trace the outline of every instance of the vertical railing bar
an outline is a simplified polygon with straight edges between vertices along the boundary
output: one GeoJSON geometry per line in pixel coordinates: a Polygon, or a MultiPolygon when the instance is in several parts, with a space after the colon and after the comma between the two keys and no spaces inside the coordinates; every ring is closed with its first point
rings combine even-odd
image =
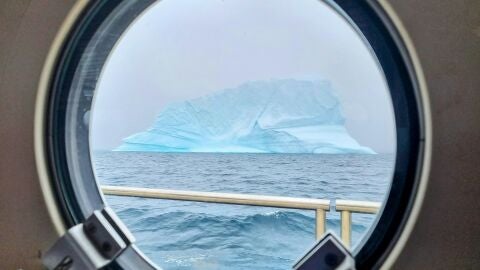
{"type": "Polygon", "coordinates": [[[316,219],[315,230],[316,240],[319,240],[325,232],[326,230],[326,211],[323,209],[316,209],[316,219]]]}
{"type": "Polygon", "coordinates": [[[347,247],[350,247],[351,243],[351,232],[352,214],[351,212],[347,210],[343,210],[342,212],[341,210],[341,236],[342,240],[347,247]]]}

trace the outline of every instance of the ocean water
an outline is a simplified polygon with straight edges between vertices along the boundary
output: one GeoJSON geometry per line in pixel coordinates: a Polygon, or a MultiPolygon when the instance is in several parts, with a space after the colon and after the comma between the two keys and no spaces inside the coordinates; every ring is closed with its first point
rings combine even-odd
{"type": "MultiPolygon", "coordinates": [[[[362,200],[382,202],[389,188],[394,162],[394,155],[358,155],[282,154],[169,153],[124,152],[94,152],[93,159],[96,176],[100,184],[111,185],[221,192],[329,199],[341,199],[362,200]]],[[[164,269],[289,269],[315,242],[314,225],[315,221],[313,211],[283,209],[139,198],[107,196],[107,201],[136,237],[138,246],[151,260],[164,269]]],[[[375,215],[353,214],[352,245],[357,244],[375,220],[375,215]]],[[[339,234],[339,215],[332,211],[327,214],[327,229],[339,234]]]]}

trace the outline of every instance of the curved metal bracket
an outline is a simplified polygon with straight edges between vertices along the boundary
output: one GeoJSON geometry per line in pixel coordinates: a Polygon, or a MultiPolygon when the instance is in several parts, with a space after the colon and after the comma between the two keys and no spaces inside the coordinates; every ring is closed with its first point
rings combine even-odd
{"type": "Polygon", "coordinates": [[[134,242],[134,238],[125,226],[116,215],[111,208],[105,207],[104,209],[95,211],[84,223],[76,225],[68,230],[46,253],[41,260],[45,267],[52,270],[70,270],[99,269],[107,265],[113,261],[129,246],[134,242]]]}

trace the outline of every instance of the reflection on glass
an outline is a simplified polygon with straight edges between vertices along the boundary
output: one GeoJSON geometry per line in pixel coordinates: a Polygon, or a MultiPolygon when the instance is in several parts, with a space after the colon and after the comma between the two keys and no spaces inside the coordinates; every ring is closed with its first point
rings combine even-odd
{"type": "MultiPolygon", "coordinates": [[[[245,194],[277,195],[285,197],[382,202],[389,189],[395,156],[395,130],[392,105],[382,72],[368,46],[350,24],[330,7],[316,0],[249,1],[180,1],[166,0],[152,6],[126,32],[110,55],[96,89],[91,128],[91,146],[96,176],[102,185],[245,194]]],[[[288,269],[315,241],[315,211],[113,196],[107,196],[107,201],[135,234],[139,246],[152,260],[165,269],[288,269]]],[[[376,214],[353,214],[351,233],[352,247],[358,243],[374,222],[376,214]]],[[[340,214],[332,211],[327,213],[326,228],[340,235],[340,214]]]]}

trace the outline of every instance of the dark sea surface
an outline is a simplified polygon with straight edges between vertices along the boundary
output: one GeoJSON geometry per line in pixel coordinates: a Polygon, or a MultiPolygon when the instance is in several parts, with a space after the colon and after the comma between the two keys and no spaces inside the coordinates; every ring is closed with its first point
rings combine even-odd
{"type": "MultiPolygon", "coordinates": [[[[94,152],[93,157],[96,176],[100,184],[109,185],[220,192],[328,199],[344,199],[382,202],[389,189],[395,155],[362,155],[282,154],[172,153],[116,152],[94,152]]],[[[315,243],[314,212],[310,211],[178,201],[111,196],[106,196],[107,201],[133,233],[141,250],[162,269],[288,269],[315,243]]],[[[352,239],[354,245],[359,242],[374,221],[375,215],[353,214],[352,239]]],[[[327,214],[327,229],[339,233],[339,214],[332,211],[327,214]]]]}

